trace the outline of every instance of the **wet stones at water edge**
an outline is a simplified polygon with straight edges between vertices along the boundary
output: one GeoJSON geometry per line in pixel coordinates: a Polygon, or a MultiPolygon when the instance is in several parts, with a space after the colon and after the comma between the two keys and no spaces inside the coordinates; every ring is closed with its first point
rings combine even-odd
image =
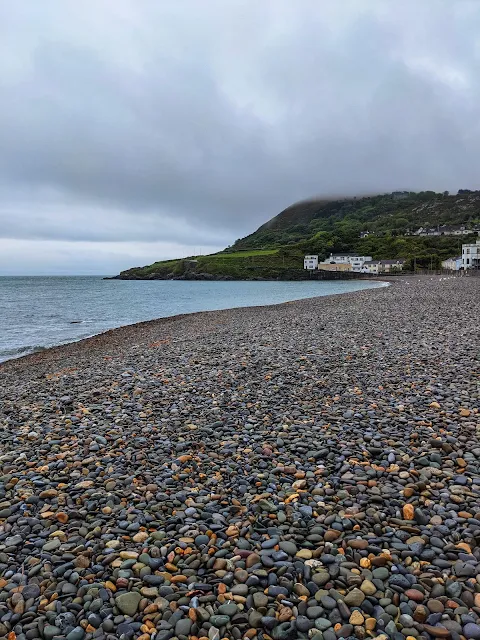
{"type": "Polygon", "coordinates": [[[480,639],[480,428],[478,371],[472,361],[476,323],[472,314],[453,332],[448,329],[452,306],[480,312],[478,290],[472,279],[463,279],[445,293],[447,284],[424,282],[322,301],[322,332],[310,321],[318,301],[304,301],[279,308],[220,313],[215,331],[211,331],[212,315],[196,317],[158,350],[164,325],[146,326],[118,352],[105,337],[105,357],[75,347],[56,370],[49,354],[42,355],[45,371],[19,364],[2,380],[0,476],[0,638],[27,640],[139,639],[144,640],[254,640],[421,639],[480,639]],[[417,306],[411,307],[412,289],[416,291],[417,306]],[[435,341],[427,339],[436,326],[435,341]]]}

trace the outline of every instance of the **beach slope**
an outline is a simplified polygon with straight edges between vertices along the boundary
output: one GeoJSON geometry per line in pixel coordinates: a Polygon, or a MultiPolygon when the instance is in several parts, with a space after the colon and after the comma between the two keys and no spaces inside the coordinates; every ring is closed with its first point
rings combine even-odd
{"type": "Polygon", "coordinates": [[[0,637],[80,640],[93,638],[159,640],[269,638],[276,640],[386,637],[480,638],[480,379],[480,278],[400,278],[392,287],[263,307],[194,314],[138,324],[0,365],[0,637]]]}

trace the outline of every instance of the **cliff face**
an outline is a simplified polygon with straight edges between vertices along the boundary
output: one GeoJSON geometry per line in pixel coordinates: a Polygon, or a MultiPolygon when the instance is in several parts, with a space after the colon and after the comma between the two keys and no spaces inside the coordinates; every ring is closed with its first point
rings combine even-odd
{"type": "Polygon", "coordinates": [[[274,279],[286,277],[287,270],[302,270],[304,253],[312,253],[324,258],[332,251],[357,251],[363,255],[371,255],[376,259],[403,258],[412,263],[415,259],[417,266],[439,266],[442,260],[460,253],[461,245],[469,237],[456,235],[418,236],[413,234],[420,228],[438,228],[444,225],[463,225],[469,229],[480,229],[480,191],[461,190],[457,195],[439,194],[429,191],[417,193],[403,192],[357,198],[329,200],[313,200],[292,205],[264,224],[255,232],[235,242],[233,246],[217,254],[157,262],[147,266],[128,269],[116,277],[122,279],[274,279]]]}

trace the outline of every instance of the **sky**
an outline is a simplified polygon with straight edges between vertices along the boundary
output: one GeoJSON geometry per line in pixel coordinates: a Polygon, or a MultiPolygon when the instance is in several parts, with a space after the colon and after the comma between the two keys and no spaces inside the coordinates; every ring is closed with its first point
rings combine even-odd
{"type": "Polygon", "coordinates": [[[331,194],[357,195],[401,189],[437,191],[480,188],[480,3],[476,0],[260,0],[21,0],[0,0],[0,275],[29,274],[112,274],[161,259],[213,252],[233,243],[296,201],[331,194]]]}

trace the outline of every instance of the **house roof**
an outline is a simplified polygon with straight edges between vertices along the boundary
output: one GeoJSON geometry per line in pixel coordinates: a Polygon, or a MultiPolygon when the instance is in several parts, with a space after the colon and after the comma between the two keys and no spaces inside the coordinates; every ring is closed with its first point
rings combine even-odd
{"type": "Polygon", "coordinates": [[[440,225],[440,230],[447,231],[463,230],[467,230],[469,228],[465,225],[440,225]]]}
{"type": "Polygon", "coordinates": [[[385,265],[389,264],[388,265],[402,264],[405,263],[405,260],[403,259],[390,259],[386,260],[380,260],[380,263],[385,265]]]}
{"type": "Polygon", "coordinates": [[[330,255],[333,257],[343,257],[341,256],[350,257],[355,257],[359,255],[358,253],[344,252],[337,252],[330,255]]]}

